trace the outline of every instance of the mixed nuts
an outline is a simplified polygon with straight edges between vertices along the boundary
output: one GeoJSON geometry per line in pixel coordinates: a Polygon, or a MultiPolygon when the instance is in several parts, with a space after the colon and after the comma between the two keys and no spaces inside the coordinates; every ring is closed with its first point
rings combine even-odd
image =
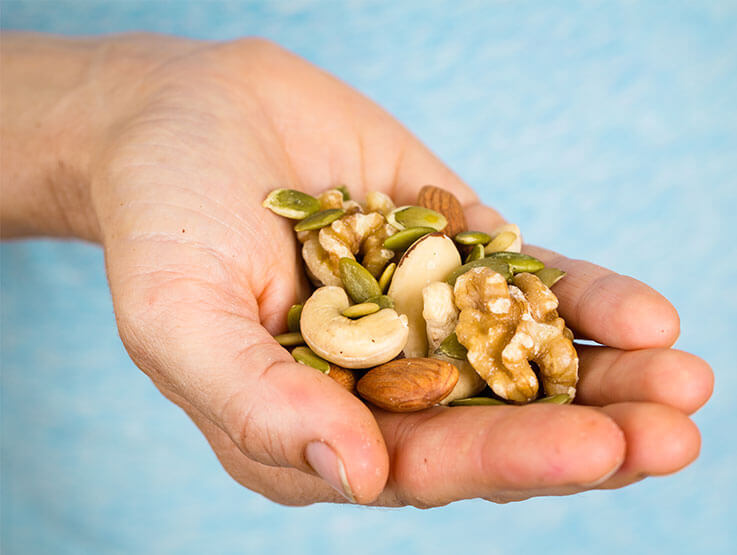
{"type": "Polygon", "coordinates": [[[519,227],[507,223],[490,233],[468,229],[460,201],[448,191],[428,185],[419,192],[417,205],[396,207],[388,196],[380,192],[369,192],[363,205],[351,199],[347,189],[343,186],[326,191],[317,197],[292,189],[278,189],[269,193],[262,206],[294,221],[307,275],[317,288],[304,303],[292,306],[287,315],[288,331],[275,337],[301,363],[321,371],[372,404],[394,412],[417,411],[439,404],[452,406],[518,404],[533,402],[571,403],[578,379],[578,358],[572,341],[573,335],[557,312],[558,300],[550,289],[566,272],[545,266],[540,260],[520,252],[522,242],[519,227]]]}

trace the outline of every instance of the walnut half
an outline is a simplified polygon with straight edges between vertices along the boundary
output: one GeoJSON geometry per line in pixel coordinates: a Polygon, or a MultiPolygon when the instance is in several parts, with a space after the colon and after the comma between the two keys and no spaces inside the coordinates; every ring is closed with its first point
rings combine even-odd
{"type": "Polygon", "coordinates": [[[578,377],[578,357],[571,340],[573,336],[557,313],[558,299],[537,277],[528,273],[520,273],[514,277],[514,285],[508,286],[504,277],[488,268],[480,267],[471,270],[459,277],[454,288],[455,302],[460,311],[456,332],[458,339],[468,350],[468,360],[496,394],[505,399],[519,403],[530,402],[538,396],[538,379],[529,361],[537,363],[545,395],[565,393],[573,398],[578,377]]]}

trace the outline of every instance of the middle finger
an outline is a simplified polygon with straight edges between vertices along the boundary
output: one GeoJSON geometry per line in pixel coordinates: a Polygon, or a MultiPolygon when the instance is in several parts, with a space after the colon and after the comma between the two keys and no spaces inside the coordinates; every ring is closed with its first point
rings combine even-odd
{"type": "Polygon", "coordinates": [[[576,402],[581,404],[603,406],[614,403],[633,401],[653,402],[671,406],[687,414],[693,413],[707,401],[713,388],[713,374],[708,364],[694,355],[673,349],[648,349],[628,351],[605,347],[576,345],[580,361],[580,379],[577,389],[576,402]]]}

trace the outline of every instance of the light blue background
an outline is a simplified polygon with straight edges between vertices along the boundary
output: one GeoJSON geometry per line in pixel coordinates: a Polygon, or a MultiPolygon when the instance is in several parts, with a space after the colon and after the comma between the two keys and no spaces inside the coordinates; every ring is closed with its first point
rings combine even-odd
{"type": "Polygon", "coordinates": [[[2,27],[76,34],[147,30],[218,39],[254,34],[270,37],[351,83],[394,113],[508,218],[520,224],[529,240],[634,276],[664,292],[681,312],[682,334],[677,347],[703,356],[716,370],[716,390],[711,402],[694,417],[703,432],[702,456],[676,476],[648,480],[625,489],[504,505],[469,500],[431,511],[321,506],[286,509],[236,486],[222,470],[204,440],[179,409],[168,403],[129,361],[117,336],[99,249],[85,244],[38,241],[2,245],[2,552],[14,553],[449,553],[734,553],[737,545],[737,465],[734,352],[737,341],[737,231],[737,2],[585,3],[445,1],[379,2],[9,1],[2,2],[2,27]]]}

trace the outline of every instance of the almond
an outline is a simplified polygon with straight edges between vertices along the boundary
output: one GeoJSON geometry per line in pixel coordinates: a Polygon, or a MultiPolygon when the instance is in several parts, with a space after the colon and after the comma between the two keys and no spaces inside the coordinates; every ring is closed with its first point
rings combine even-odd
{"type": "Polygon", "coordinates": [[[356,379],[354,373],[350,370],[341,367],[331,363],[327,375],[342,386],[351,393],[355,394],[356,384],[356,379]]]}
{"type": "Polygon", "coordinates": [[[426,185],[420,191],[418,197],[418,205],[427,208],[431,209],[442,214],[447,219],[448,225],[441,231],[451,238],[463,231],[467,231],[467,225],[462,205],[455,195],[444,189],[430,185],[426,185]]]}
{"type": "Polygon", "coordinates": [[[386,410],[394,412],[409,412],[418,411],[435,405],[452,391],[458,379],[458,371],[456,367],[445,361],[427,358],[406,358],[391,361],[371,369],[358,381],[357,388],[360,395],[365,399],[386,410]]]}

